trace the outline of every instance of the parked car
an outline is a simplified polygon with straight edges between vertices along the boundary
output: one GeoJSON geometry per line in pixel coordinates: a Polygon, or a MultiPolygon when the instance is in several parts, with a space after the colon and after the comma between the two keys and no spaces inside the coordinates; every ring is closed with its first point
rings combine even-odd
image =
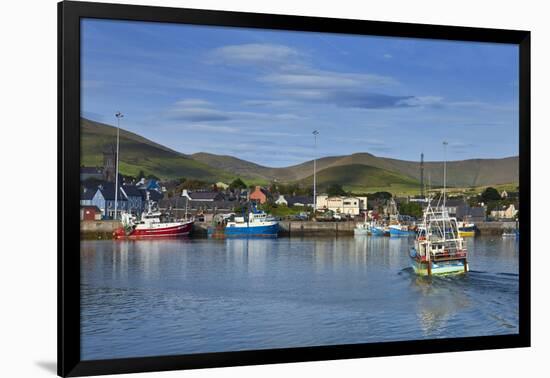
{"type": "Polygon", "coordinates": [[[307,213],[303,212],[301,212],[301,213],[293,215],[291,217],[292,220],[305,221],[307,221],[309,218],[307,213]]]}

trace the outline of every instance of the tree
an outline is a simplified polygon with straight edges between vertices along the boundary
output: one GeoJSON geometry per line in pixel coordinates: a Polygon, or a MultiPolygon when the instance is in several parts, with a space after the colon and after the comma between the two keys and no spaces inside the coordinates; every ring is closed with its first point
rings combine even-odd
{"type": "Polygon", "coordinates": [[[247,187],[245,183],[239,178],[237,178],[230,183],[229,187],[232,189],[244,189],[247,187]]]}
{"type": "Polygon", "coordinates": [[[208,185],[206,182],[199,180],[192,179],[188,179],[183,183],[181,184],[177,187],[180,192],[182,189],[195,190],[200,189],[204,189],[208,187],[208,185]]]}
{"type": "Polygon", "coordinates": [[[152,180],[160,181],[160,178],[156,176],[153,174],[149,174],[145,177],[149,180],[153,179],[152,180]]]}
{"type": "Polygon", "coordinates": [[[388,192],[382,191],[384,192],[377,192],[368,195],[369,199],[377,199],[388,200],[392,198],[392,194],[388,192]]]}
{"type": "Polygon", "coordinates": [[[497,201],[501,200],[501,197],[497,189],[496,189],[492,187],[489,187],[485,189],[485,191],[481,194],[481,198],[483,202],[488,203],[492,201],[497,201]]]}
{"type": "Polygon", "coordinates": [[[337,184],[332,184],[327,187],[327,194],[330,196],[334,196],[345,195],[347,194],[344,190],[341,185],[337,184]]]}
{"type": "Polygon", "coordinates": [[[423,211],[422,212],[422,207],[419,203],[415,202],[409,202],[407,203],[402,203],[399,208],[399,210],[400,214],[405,215],[411,216],[417,218],[417,219],[422,217],[423,211]]]}

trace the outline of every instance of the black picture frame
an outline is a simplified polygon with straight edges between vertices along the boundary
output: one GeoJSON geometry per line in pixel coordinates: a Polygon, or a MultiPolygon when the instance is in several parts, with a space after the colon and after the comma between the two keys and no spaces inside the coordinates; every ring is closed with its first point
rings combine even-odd
{"type": "Polygon", "coordinates": [[[188,369],[355,358],[522,347],[530,346],[531,325],[530,320],[530,31],[524,31],[372,21],[309,17],[161,7],[62,1],[58,6],[58,375],[63,376],[76,376],[188,369]],[[80,18],[93,18],[207,25],[384,36],[406,37],[515,44],[519,46],[519,91],[520,211],[522,215],[519,262],[519,333],[515,335],[488,336],[359,344],[183,355],[84,361],[80,357],[80,262],[79,217],[80,99],[80,18]]]}

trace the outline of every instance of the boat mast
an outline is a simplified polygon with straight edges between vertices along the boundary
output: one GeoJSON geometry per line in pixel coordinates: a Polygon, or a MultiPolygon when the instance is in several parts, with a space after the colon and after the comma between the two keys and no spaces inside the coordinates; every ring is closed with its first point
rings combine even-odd
{"type": "Polygon", "coordinates": [[[189,219],[188,218],[188,199],[186,196],[185,209],[185,220],[189,219]]]}
{"type": "Polygon", "coordinates": [[[115,221],[117,219],[118,197],[118,182],[119,160],[119,144],[120,124],[120,120],[123,116],[123,115],[120,111],[115,114],[115,116],[117,119],[117,134],[116,151],[115,174],[115,198],[114,213],[114,217],[115,221]]]}

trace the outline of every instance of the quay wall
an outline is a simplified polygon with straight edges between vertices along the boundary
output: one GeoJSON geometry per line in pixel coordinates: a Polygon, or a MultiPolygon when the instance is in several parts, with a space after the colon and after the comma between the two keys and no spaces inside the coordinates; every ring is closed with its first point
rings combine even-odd
{"type": "Polygon", "coordinates": [[[513,221],[496,221],[494,222],[480,222],[476,223],[477,233],[481,235],[500,235],[504,232],[510,232],[516,229],[516,223],[513,221]]]}
{"type": "MultiPolygon", "coordinates": [[[[281,236],[322,236],[353,235],[356,221],[334,222],[296,221],[280,221],[279,223],[281,236]]],[[[113,231],[122,226],[121,221],[80,221],[80,227],[81,237],[87,239],[111,239],[113,231]]],[[[515,229],[515,222],[506,222],[482,222],[476,223],[479,235],[499,235],[506,231],[510,231],[515,229]]],[[[193,235],[200,236],[206,236],[209,222],[195,222],[194,226],[193,235]]]]}
{"type": "MultiPolygon", "coordinates": [[[[279,236],[320,236],[353,235],[355,226],[357,222],[353,221],[335,222],[298,221],[297,221],[279,221],[280,232],[279,236]]],[[[499,222],[480,222],[476,223],[477,231],[477,235],[500,235],[505,231],[510,231],[515,229],[515,222],[497,221],[499,222]]],[[[194,235],[207,235],[208,222],[199,223],[197,221],[194,225],[194,235]]]]}
{"type": "Polygon", "coordinates": [[[120,221],[106,220],[100,221],[80,221],[80,230],[81,238],[88,239],[111,239],[113,238],[112,234],[117,228],[122,227],[122,223],[120,221]]]}

